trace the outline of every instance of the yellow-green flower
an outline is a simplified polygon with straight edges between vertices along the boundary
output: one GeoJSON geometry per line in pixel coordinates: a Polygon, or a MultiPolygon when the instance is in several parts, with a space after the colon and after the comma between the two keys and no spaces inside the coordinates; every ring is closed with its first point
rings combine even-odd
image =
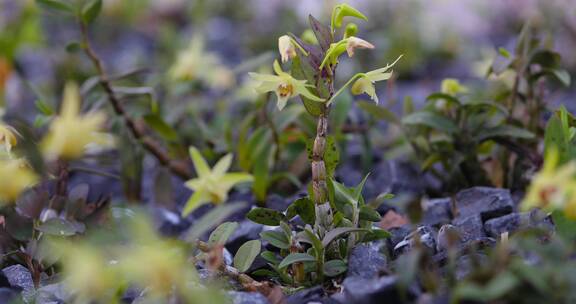
{"type": "Polygon", "coordinates": [[[274,70],[277,75],[270,75],[255,73],[249,73],[250,77],[254,79],[257,82],[256,91],[261,94],[269,92],[275,92],[277,97],[277,106],[280,111],[286,106],[288,99],[301,95],[313,101],[323,102],[324,100],[316,96],[307,89],[314,86],[306,84],[307,80],[298,80],[282,70],[278,61],[275,61],[273,65],[274,70]]]}
{"type": "Polygon", "coordinates": [[[227,173],[232,163],[232,155],[228,154],[218,161],[212,170],[208,165],[206,161],[200,153],[195,147],[190,147],[190,155],[192,160],[198,177],[194,179],[187,181],[185,185],[189,188],[194,191],[183,210],[183,216],[187,215],[202,204],[211,202],[217,204],[225,202],[228,197],[228,193],[236,184],[244,182],[249,182],[254,179],[250,174],[242,173],[227,173]]]}
{"type": "Polygon", "coordinates": [[[20,159],[0,159],[0,203],[14,202],[24,190],[34,185],[38,180],[37,176],[29,167],[27,163],[20,159]]]}
{"type": "Polygon", "coordinates": [[[48,133],[44,139],[43,144],[43,151],[47,159],[52,160],[59,158],[68,159],[78,158],[83,154],[87,145],[92,143],[101,144],[107,141],[103,133],[98,133],[105,120],[104,113],[94,112],[84,115],[80,115],[80,96],[78,88],[75,84],[68,83],[65,88],[64,96],[62,105],[60,115],[53,120],[48,133]]]}
{"type": "Polygon", "coordinates": [[[457,94],[463,93],[467,93],[468,92],[468,88],[460,83],[457,79],[449,78],[442,80],[441,87],[441,92],[448,95],[454,96],[457,94]]]}
{"type": "Polygon", "coordinates": [[[207,83],[211,88],[220,89],[230,89],[236,82],[235,75],[231,70],[221,63],[220,58],[213,53],[206,51],[204,47],[204,39],[202,35],[196,34],[192,39],[188,47],[179,53],[174,63],[168,72],[172,79],[186,81],[199,80],[207,83]]]}
{"type": "Polygon", "coordinates": [[[536,207],[545,209],[550,211],[559,210],[563,210],[566,216],[576,220],[576,162],[573,161],[558,167],[559,155],[556,150],[551,150],[547,155],[543,169],[534,177],[530,186],[528,192],[521,205],[523,210],[528,210],[536,207]]]}
{"type": "Polygon", "coordinates": [[[369,95],[371,99],[378,103],[378,99],[375,88],[374,83],[380,81],[388,80],[392,76],[392,72],[390,70],[398,61],[402,56],[400,56],[391,64],[379,69],[364,73],[358,75],[359,78],[355,81],[351,88],[351,92],[355,95],[359,95],[365,93],[369,95]]]}

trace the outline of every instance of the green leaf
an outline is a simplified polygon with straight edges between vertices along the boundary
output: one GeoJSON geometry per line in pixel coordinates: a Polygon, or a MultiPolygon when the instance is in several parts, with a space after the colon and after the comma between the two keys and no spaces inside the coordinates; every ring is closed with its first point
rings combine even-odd
{"type": "MultiPolygon", "coordinates": [[[[292,59],[291,75],[295,78],[302,80],[307,80],[309,84],[314,84],[316,71],[306,60],[301,60],[302,56],[306,56],[302,52],[298,50],[298,56],[292,59]]],[[[300,95],[302,101],[307,112],[311,115],[317,117],[322,113],[322,104],[308,99],[304,96],[300,95]]],[[[315,90],[313,92],[317,96],[319,96],[315,90]]]]}
{"type": "Polygon", "coordinates": [[[49,235],[60,236],[71,236],[79,233],[83,233],[85,229],[85,225],[79,222],[73,222],[65,219],[57,218],[52,218],[42,224],[35,229],[39,231],[49,235]]]}
{"type": "Polygon", "coordinates": [[[36,0],[36,2],[39,6],[58,11],[69,13],[74,13],[74,8],[69,4],[63,1],[55,0],[36,0]]]}
{"type": "Polygon", "coordinates": [[[252,185],[254,194],[257,200],[257,201],[261,202],[265,201],[267,193],[268,188],[270,184],[270,160],[274,149],[279,148],[268,144],[260,156],[254,160],[254,166],[253,171],[254,181],[252,185]]]}
{"type": "Polygon", "coordinates": [[[507,271],[499,274],[484,286],[481,286],[471,282],[467,282],[459,285],[455,291],[455,296],[457,299],[461,299],[483,301],[493,301],[499,299],[507,294],[521,282],[514,275],[507,271]]]}
{"type": "Polygon", "coordinates": [[[272,245],[278,248],[283,249],[288,249],[290,248],[290,244],[288,239],[284,233],[280,231],[267,231],[260,233],[260,235],[262,239],[267,241],[272,245]]]}
{"type": "Polygon", "coordinates": [[[369,221],[373,222],[377,222],[381,220],[381,217],[379,213],[375,210],[368,206],[364,205],[360,207],[359,218],[361,220],[369,221]]]}
{"type": "Polygon", "coordinates": [[[73,54],[71,53],[76,53],[80,51],[81,50],[81,46],[80,43],[76,42],[72,42],[66,45],[66,50],[67,52],[73,54]]]}
{"type": "Polygon", "coordinates": [[[357,104],[359,108],[365,111],[370,114],[375,118],[379,120],[383,120],[392,124],[399,125],[400,121],[396,115],[392,112],[385,108],[378,105],[373,102],[363,101],[358,101],[357,104]]]}
{"type": "Polygon", "coordinates": [[[428,101],[430,102],[434,102],[439,100],[443,100],[451,104],[456,105],[456,106],[461,104],[459,100],[453,96],[451,95],[439,92],[435,92],[437,93],[430,94],[427,98],[428,101]]]}
{"type": "Polygon", "coordinates": [[[54,114],[54,111],[47,103],[40,99],[37,99],[35,103],[37,109],[43,114],[47,116],[50,116],[54,114]]]}
{"type": "Polygon", "coordinates": [[[324,248],[321,241],[315,233],[313,232],[308,228],[307,227],[304,231],[307,237],[308,237],[312,244],[312,246],[316,252],[316,256],[322,256],[323,254],[324,248]]]}
{"type": "Polygon", "coordinates": [[[307,224],[314,224],[315,220],[315,207],[313,202],[308,197],[304,197],[298,199],[291,204],[287,209],[287,213],[286,214],[288,219],[290,219],[297,215],[299,215],[303,222],[307,224]]]}
{"type": "Polygon", "coordinates": [[[95,20],[95,19],[99,14],[102,8],[102,0],[90,0],[86,2],[82,8],[82,17],[84,24],[88,24],[95,20]]]}
{"type": "Polygon", "coordinates": [[[327,233],[326,234],[323,239],[322,242],[323,247],[325,248],[333,241],[337,238],[345,234],[353,232],[357,232],[368,231],[368,229],[351,227],[339,227],[331,230],[327,233]]]}
{"type": "Polygon", "coordinates": [[[324,265],[324,272],[326,276],[330,277],[334,277],[344,273],[347,271],[347,265],[345,261],[336,259],[338,260],[333,260],[327,261],[324,265]]]}
{"type": "Polygon", "coordinates": [[[392,236],[391,233],[385,230],[379,229],[372,229],[364,235],[363,243],[364,242],[370,242],[383,239],[389,238],[392,236]]]}
{"type": "Polygon", "coordinates": [[[238,250],[234,258],[234,267],[240,272],[246,272],[250,267],[254,261],[256,257],[260,254],[261,248],[261,244],[259,240],[252,240],[243,244],[238,250]]]}
{"type": "Polygon", "coordinates": [[[458,128],[455,123],[451,120],[439,114],[433,112],[425,111],[420,111],[408,115],[403,118],[402,121],[403,124],[412,125],[422,125],[441,131],[451,134],[457,132],[458,128]]]}
{"type": "Polygon", "coordinates": [[[510,52],[504,48],[500,47],[498,50],[499,54],[502,56],[506,58],[510,58],[511,56],[510,52]]]}
{"type": "Polygon", "coordinates": [[[250,210],[246,216],[248,219],[256,223],[269,226],[279,226],[281,221],[285,221],[285,216],[279,211],[267,208],[257,207],[250,210]]]}
{"type": "Polygon", "coordinates": [[[570,242],[576,241],[576,221],[572,220],[566,216],[562,210],[557,210],[552,212],[552,218],[556,228],[557,233],[564,239],[570,242]]]}
{"type": "Polygon", "coordinates": [[[169,141],[176,141],[178,138],[178,133],[167,123],[164,120],[160,115],[156,114],[148,114],[143,117],[146,123],[166,140],[169,141]]]}
{"type": "Polygon", "coordinates": [[[226,243],[229,238],[239,226],[237,222],[225,222],[220,225],[213,231],[209,237],[208,243],[211,244],[222,244],[222,245],[226,244],[226,243]]]}
{"type": "Polygon", "coordinates": [[[508,137],[525,139],[529,139],[534,138],[534,134],[527,130],[510,125],[501,125],[483,130],[478,139],[480,142],[491,139],[499,137],[508,137]]]}
{"type": "Polygon", "coordinates": [[[185,235],[185,239],[190,242],[194,242],[202,235],[206,232],[210,230],[232,214],[244,208],[247,204],[239,202],[235,202],[233,203],[220,205],[210,211],[199,219],[185,235]]]}
{"type": "Polygon", "coordinates": [[[274,252],[269,251],[265,251],[260,254],[263,259],[274,265],[276,265],[280,263],[280,261],[274,252]]]}
{"type": "Polygon", "coordinates": [[[313,262],[317,260],[314,256],[304,253],[292,253],[285,257],[278,266],[280,269],[285,268],[295,263],[304,262],[313,262]]]}

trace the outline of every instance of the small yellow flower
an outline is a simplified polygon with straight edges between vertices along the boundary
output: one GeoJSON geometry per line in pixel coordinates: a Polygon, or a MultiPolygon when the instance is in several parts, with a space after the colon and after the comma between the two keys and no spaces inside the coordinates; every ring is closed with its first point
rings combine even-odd
{"type": "Polygon", "coordinates": [[[76,296],[79,302],[89,303],[94,300],[99,300],[103,303],[108,302],[114,295],[115,290],[122,282],[116,267],[99,251],[97,247],[82,243],[58,242],[54,244],[53,250],[62,253],[64,283],[67,289],[76,296]]]}
{"type": "Polygon", "coordinates": [[[17,143],[17,139],[16,134],[18,134],[15,129],[14,129],[10,126],[3,124],[0,121],[0,151],[4,150],[5,152],[10,153],[13,146],[14,147],[17,143]]]}
{"type": "Polygon", "coordinates": [[[211,202],[217,204],[225,202],[228,197],[228,193],[236,184],[244,182],[249,182],[254,179],[250,174],[242,173],[227,173],[232,163],[232,155],[228,154],[217,162],[214,168],[210,169],[206,161],[200,153],[195,147],[190,147],[190,155],[192,160],[198,177],[194,179],[187,181],[185,185],[194,191],[183,210],[183,216],[187,215],[200,205],[206,203],[211,202]]]}
{"type": "Polygon", "coordinates": [[[4,203],[15,201],[24,190],[34,185],[38,180],[38,178],[25,162],[19,159],[8,159],[4,160],[0,159],[0,202],[4,203]]]}
{"type": "Polygon", "coordinates": [[[457,79],[449,78],[442,80],[441,88],[441,92],[448,95],[454,96],[457,94],[463,93],[467,93],[468,92],[468,88],[460,83],[457,79]]]}
{"type": "Polygon", "coordinates": [[[358,75],[359,79],[356,80],[352,86],[351,89],[352,94],[359,95],[365,93],[369,95],[371,99],[377,103],[379,102],[378,98],[376,94],[374,83],[380,81],[388,80],[392,75],[392,71],[389,70],[398,62],[398,60],[403,56],[399,56],[393,63],[386,66],[382,68],[358,75]]]}
{"type": "Polygon", "coordinates": [[[550,211],[559,210],[563,210],[568,218],[576,219],[576,162],[573,161],[558,167],[559,156],[557,150],[550,150],[547,156],[542,170],[534,177],[521,206],[523,210],[529,210],[536,207],[545,209],[550,211]]]}
{"type": "Polygon", "coordinates": [[[313,101],[323,102],[324,100],[316,96],[307,89],[314,86],[306,84],[307,80],[298,80],[282,70],[278,61],[275,61],[273,65],[274,70],[277,75],[268,75],[256,73],[249,73],[250,77],[254,79],[257,82],[256,91],[261,94],[269,92],[275,92],[278,99],[277,104],[278,109],[281,110],[286,106],[288,99],[301,95],[313,101]]]}
{"type": "Polygon", "coordinates": [[[296,50],[292,42],[290,37],[288,35],[284,35],[278,38],[278,47],[282,62],[286,62],[292,59],[297,56],[296,50]]]}
{"type": "Polygon", "coordinates": [[[44,139],[43,144],[43,150],[47,159],[52,160],[59,158],[70,159],[80,157],[84,152],[87,145],[91,143],[102,143],[106,141],[104,134],[98,132],[105,120],[105,116],[101,113],[97,112],[91,113],[81,116],[79,115],[80,99],[78,88],[75,84],[68,83],[65,88],[64,97],[61,110],[60,115],[53,120],[48,133],[44,139]]]}

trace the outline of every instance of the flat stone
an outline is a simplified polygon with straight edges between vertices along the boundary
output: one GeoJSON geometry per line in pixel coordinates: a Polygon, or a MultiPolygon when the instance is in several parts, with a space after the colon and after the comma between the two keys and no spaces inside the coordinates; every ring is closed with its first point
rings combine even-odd
{"type": "Polygon", "coordinates": [[[384,243],[381,241],[364,244],[361,244],[354,247],[348,259],[348,269],[347,276],[359,276],[365,278],[373,278],[378,276],[387,270],[387,259],[383,252],[384,243]]]}
{"type": "Polygon", "coordinates": [[[245,292],[233,291],[229,291],[228,294],[232,300],[232,304],[269,304],[268,300],[265,296],[260,293],[256,292],[245,292]]]}
{"type": "Polygon", "coordinates": [[[518,213],[514,213],[490,220],[485,223],[484,227],[487,234],[492,237],[497,238],[504,232],[514,232],[520,229],[542,229],[548,231],[554,231],[554,225],[550,218],[537,209],[530,212],[518,213]]]}
{"type": "Polygon", "coordinates": [[[451,198],[441,198],[439,199],[435,199],[427,200],[423,202],[423,218],[422,223],[427,225],[434,226],[440,226],[444,224],[450,223],[452,218],[451,205],[451,198]]]}
{"type": "Polygon", "coordinates": [[[348,277],[342,283],[345,301],[341,301],[344,303],[372,304],[389,303],[410,303],[418,296],[414,288],[409,288],[406,294],[402,294],[395,276],[384,276],[384,277],[369,279],[358,277],[348,277]]]}
{"type": "Polygon", "coordinates": [[[483,222],[493,218],[499,217],[508,214],[512,212],[514,208],[514,203],[509,190],[505,189],[492,188],[488,187],[473,187],[459,192],[456,196],[456,200],[457,218],[467,218],[473,215],[480,215],[483,222]]]}
{"type": "Polygon", "coordinates": [[[486,236],[483,225],[481,216],[477,214],[476,215],[472,215],[465,218],[458,218],[452,222],[453,224],[458,230],[461,242],[466,243],[478,239],[482,238],[486,236]]]}
{"type": "Polygon", "coordinates": [[[21,265],[17,264],[4,268],[2,271],[4,275],[7,279],[11,287],[20,289],[25,290],[34,290],[34,285],[31,274],[27,268],[21,265]]]}

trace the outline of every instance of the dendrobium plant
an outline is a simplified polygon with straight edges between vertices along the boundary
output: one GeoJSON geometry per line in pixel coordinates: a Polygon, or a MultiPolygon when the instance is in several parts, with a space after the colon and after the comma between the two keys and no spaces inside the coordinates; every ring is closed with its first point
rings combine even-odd
{"type": "Polygon", "coordinates": [[[253,177],[249,174],[245,173],[227,173],[232,163],[232,154],[228,154],[219,160],[211,170],[206,161],[196,147],[190,147],[189,152],[198,177],[188,181],[184,184],[194,192],[186,204],[182,212],[184,217],[189,214],[200,205],[211,202],[215,204],[219,204],[225,202],[228,197],[228,193],[236,184],[253,181],[253,177]]]}
{"type": "Polygon", "coordinates": [[[281,278],[286,275],[289,266],[293,284],[303,283],[307,277],[321,283],[325,273],[331,273],[330,267],[337,264],[345,268],[344,260],[355,244],[370,239],[369,234],[375,239],[388,234],[384,231],[373,229],[373,222],[381,219],[378,213],[364,202],[361,196],[364,181],[356,187],[348,188],[334,180],[333,174],[338,152],[333,140],[328,133],[328,116],[331,104],[350,84],[352,93],[356,95],[365,93],[378,103],[376,91],[374,83],[392,78],[391,69],[400,58],[385,67],[368,72],[355,74],[338,90],[334,89],[336,81],[335,77],[340,55],[347,53],[351,58],[357,49],[374,49],[374,45],[367,41],[356,36],[357,26],[353,23],[348,23],[342,32],[340,40],[336,38],[346,16],[367,20],[365,16],[347,4],[340,4],[335,7],[329,28],[310,15],[310,29],[315,39],[306,34],[300,38],[290,34],[278,38],[278,47],[282,62],[290,65],[290,72],[285,72],[278,61],[274,61],[273,68],[277,75],[249,74],[259,83],[255,88],[258,93],[275,92],[278,97],[278,107],[281,111],[289,98],[299,96],[309,114],[317,118],[316,134],[309,151],[309,158],[311,162],[311,183],[308,197],[298,199],[283,213],[270,209],[258,207],[251,209],[247,216],[251,220],[261,224],[281,227],[280,231],[263,234],[262,237],[281,249],[288,249],[287,255],[276,266],[281,278]],[[307,224],[300,233],[293,233],[287,221],[297,215],[307,224]],[[316,268],[313,272],[305,271],[303,261],[313,261],[316,268]],[[312,248],[305,249],[300,242],[312,244],[312,248]],[[270,241],[277,238],[286,239],[286,243],[270,241]],[[331,161],[325,163],[325,158],[331,161]],[[348,235],[344,241],[344,234],[348,235]]]}

